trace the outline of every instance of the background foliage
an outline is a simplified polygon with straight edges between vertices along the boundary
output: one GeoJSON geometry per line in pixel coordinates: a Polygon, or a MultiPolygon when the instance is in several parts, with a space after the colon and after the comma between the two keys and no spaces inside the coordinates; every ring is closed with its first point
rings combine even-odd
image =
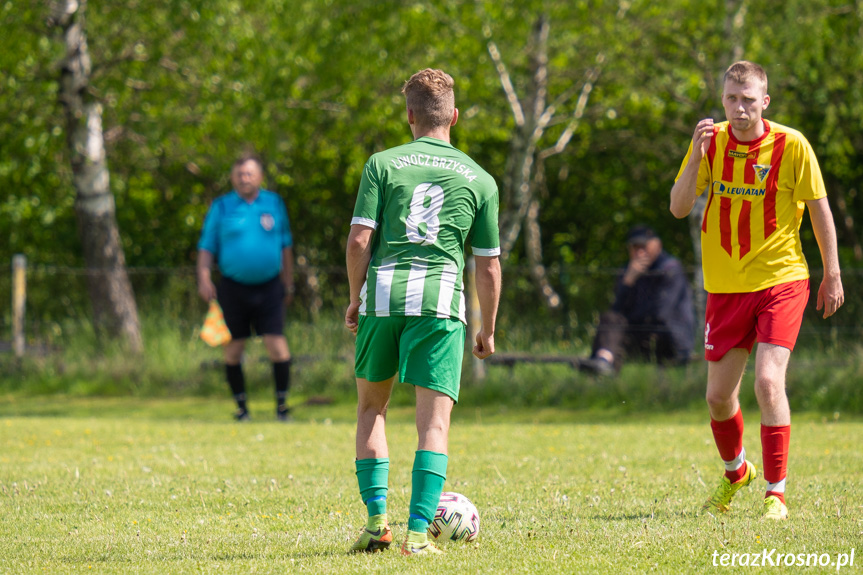
{"type": "MultiPolygon", "coordinates": [[[[608,300],[613,268],[623,263],[622,239],[629,224],[645,221],[660,230],[669,251],[692,263],[692,249],[686,222],[674,220],[667,210],[667,195],[697,119],[718,113],[719,79],[734,49],[767,67],[773,98],[767,118],[800,128],[809,137],[822,163],[837,223],[849,302],[844,317],[860,317],[859,245],[853,222],[863,219],[863,203],[858,196],[863,168],[863,3],[836,0],[662,2],[425,0],[361,2],[342,0],[174,0],[166,2],[90,0],[86,25],[95,69],[91,90],[103,103],[109,166],[121,233],[140,304],[198,312],[188,284],[199,232],[210,200],[228,190],[227,168],[241,149],[255,147],[265,155],[268,186],[286,198],[303,271],[312,275],[325,305],[341,308],[343,248],[363,161],[372,153],[409,139],[399,87],[413,71],[426,66],[443,67],[455,77],[461,116],[453,141],[499,178],[504,172],[514,123],[486,44],[492,39],[500,49],[520,96],[527,90],[530,27],[541,12],[549,15],[549,96],[553,99],[602,57],[603,67],[580,126],[565,153],[549,159],[542,211],[543,251],[555,286],[564,297],[563,311],[547,320],[568,330],[582,329],[608,300]]],[[[72,189],[57,95],[61,44],[46,27],[47,0],[0,3],[0,190],[0,262],[23,252],[37,271],[31,278],[30,320],[59,321],[88,314],[84,291],[76,288],[82,262],[75,226],[72,189]]],[[[508,289],[503,312],[514,317],[537,308],[533,286],[522,268],[523,250],[518,246],[505,265],[508,289]]],[[[813,268],[821,266],[808,222],[803,234],[813,268]]],[[[0,295],[8,292],[9,278],[1,272],[0,295]]]]}

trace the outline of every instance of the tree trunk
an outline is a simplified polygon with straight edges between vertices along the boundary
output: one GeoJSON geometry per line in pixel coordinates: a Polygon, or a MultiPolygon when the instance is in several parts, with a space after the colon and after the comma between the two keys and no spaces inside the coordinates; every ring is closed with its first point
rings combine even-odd
{"type": "Polygon", "coordinates": [[[516,116],[516,132],[511,141],[510,155],[507,165],[510,170],[505,179],[504,197],[507,201],[508,210],[502,215],[501,245],[502,259],[506,259],[517,241],[534,194],[535,188],[533,181],[538,142],[546,127],[540,123],[545,109],[547,89],[547,47],[549,31],[548,19],[544,15],[540,15],[534,25],[529,43],[531,69],[532,73],[528,96],[523,106],[513,93],[512,97],[519,108],[519,112],[516,116]]]}
{"type": "Polygon", "coordinates": [[[67,139],[76,197],[75,209],[86,265],[89,271],[88,284],[93,311],[94,326],[98,333],[122,339],[131,351],[138,353],[143,349],[135,299],[125,266],[125,259],[117,225],[114,199],[110,189],[110,179],[106,159],[102,126],[102,109],[98,102],[91,101],[87,92],[91,69],[84,24],[85,0],[65,0],[54,2],[49,23],[62,31],[67,53],[62,63],[59,98],[64,110],[67,139]]]}
{"type": "MultiPolygon", "coordinates": [[[[536,171],[537,165],[538,144],[548,122],[549,111],[546,107],[549,22],[545,15],[539,15],[533,27],[529,45],[532,76],[528,96],[522,106],[508,81],[502,60],[495,59],[516,118],[516,132],[512,139],[504,186],[504,197],[508,210],[502,214],[501,247],[502,259],[506,259],[521,233],[523,226],[527,225],[526,242],[526,254],[530,265],[532,279],[548,307],[554,310],[560,306],[560,298],[550,283],[542,259],[540,224],[538,220],[539,203],[536,197],[538,175],[536,171]]],[[[494,57],[498,50],[490,44],[490,51],[494,57]]]]}
{"type": "MultiPolygon", "coordinates": [[[[507,161],[502,193],[501,230],[501,259],[506,260],[524,229],[527,260],[531,269],[531,276],[547,307],[553,310],[561,306],[561,299],[549,282],[547,271],[542,261],[541,230],[539,219],[540,202],[537,195],[544,185],[544,162],[546,158],[562,153],[580,124],[594,83],[599,75],[605,60],[604,53],[597,54],[594,67],[588,69],[581,84],[574,83],[548,104],[548,42],[550,27],[548,16],[540,14],[532,28],[527,48],[530,57],[531,79],[528,86],[528,94],[523,102],[519,99],[497,46],[493,41],[488,41],[488,50],[500,78],[502,87],[512,110],[515,126],[507,161]],[[549,126],[563,119],[554,114],[577,94],[578,98],[571,116],[566,122],[566,127],[553,145],[541,149],[541,140],[549,126]]],[[[626,13],[622,10],[619,17],[626,13]]]]}

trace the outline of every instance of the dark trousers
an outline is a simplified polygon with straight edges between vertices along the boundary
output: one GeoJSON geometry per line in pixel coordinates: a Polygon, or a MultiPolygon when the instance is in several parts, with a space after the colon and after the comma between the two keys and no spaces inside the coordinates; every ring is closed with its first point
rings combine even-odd
{"type": "Polygon", "coordinates": [[[612,311],[602,313],[593,344],[592,353],[594,357],[598,349],[607,349],[613,353],[615,368],[619,369],[625,357],[632,358],[664,364],[680,364],[685,363],[687,358],[675,348],[671,335],[665,327],[660,325],[640,324],[630,324],[624,315],[612,311]]]}

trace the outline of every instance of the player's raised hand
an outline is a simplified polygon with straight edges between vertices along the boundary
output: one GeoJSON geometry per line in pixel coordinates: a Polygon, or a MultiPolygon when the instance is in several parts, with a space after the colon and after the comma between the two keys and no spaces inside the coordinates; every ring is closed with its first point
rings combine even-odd
{"type": "Polygon", "coordinates": [[[697,125],[693,137],[693,142],[692,153],[694,157],[697,153],[697,159],[700,160],[708,151],[711,139],[714,133],[714,122],[712,118],[701,119],[697,125]]]}
{"type": "Polygon", "coordinates": [[[817,297],[817,301],[816,310],[824,309],[823,318],[828,318],[838,311],[844,302],[844,291],[840,276],[825,276],[820,285],[817,297]]]}

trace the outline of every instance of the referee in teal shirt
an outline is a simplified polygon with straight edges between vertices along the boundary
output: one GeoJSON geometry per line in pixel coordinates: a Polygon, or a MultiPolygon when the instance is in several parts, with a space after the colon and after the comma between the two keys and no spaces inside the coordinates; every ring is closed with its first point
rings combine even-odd
{"type": "Polygon", "coordinates": [[[262,337],[273,368],[277,401],[277,418],[281,421],[290,421],[287,397],[290,381],[291,354],[284,333],[284,308],[291,303],[294,293],[292,239],[287,212],[283,200],[275,193],[262,189],[263,165],[259,156],[249,154],[241,157],[233,165],[230,177],[235,190],[216,199],[207,214],[198,247],[197,273],[199,294],[207,302],[217,299],[222,308],[232,339],[224,348],[227,379],[238,407],[235,417],[238,421],[249,420],[242,363],[246,339],[254,332],[262,337]],[[214,261],[218,263],[221,277],[218,287],[212,282],[211,271],[214,261]]]}

